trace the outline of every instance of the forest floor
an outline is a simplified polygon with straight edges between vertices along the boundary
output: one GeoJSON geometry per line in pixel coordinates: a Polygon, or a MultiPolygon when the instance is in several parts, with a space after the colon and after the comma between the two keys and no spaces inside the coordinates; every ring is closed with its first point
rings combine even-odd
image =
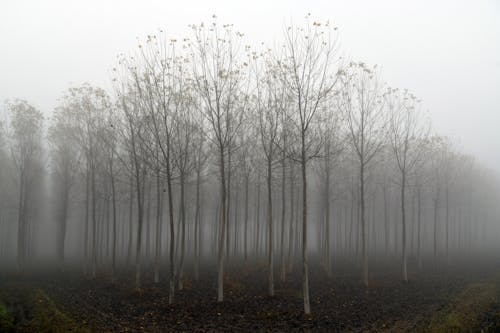
{"type": "Polygon", "coordinates": [[[225,299],[223,303],[216,303],[216,273],[214,267],[205,267],[198,282],[193,280],[188,269],[184,290],[177,291],[174,305],[168,306],[168,282],[154,284],[150,275],[144,274],[143,287],[139,291],[134,288],[132,272],[122,272],[115,284],[103,273],[95,279],[84,278],[80,272],[50,273],[35,270],[19,275],[12,273],[0,273],[0,332],[7,332],[308,332],[481,332],[500,332],[500,262],[489,260],[471,260],[420,272],[410,271],[410,282],[401,282],[398,264],[372,263],[370,287],[366,289],[360,280],[360,268],[338,263],[331,278],[319,270],[311,270],[310,283],[312,316],[303,315],[300,266],[296,265],[293,274],[288,274],[285,282],[280,282],[278,268],[275,275],[276,296],[267,296],[267,270],[264,262],[248,264],[249,269],[241,265],[230,264],[225,280],[225,299]]]}

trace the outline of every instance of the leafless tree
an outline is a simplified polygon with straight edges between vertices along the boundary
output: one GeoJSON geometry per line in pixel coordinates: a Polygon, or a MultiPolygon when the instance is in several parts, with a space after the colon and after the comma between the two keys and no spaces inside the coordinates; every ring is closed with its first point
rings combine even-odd
{"type": "Polygon", "coordinates": [[[389,113],[389,140],[399,173],[400,198],[402,225],[402,276],[404,281],[408,282],[407,263],[407,250],[406,246],[407,234],[406,229],[407,225],[406,220],[406,202],[405,198],[408,184],[408,178],[414,170],[421,158],[425,142],[428,132],[428,125],[422,117],[416,97],[406,91],[401,92],[391,89],[385,97],[389,113]]]}
{"type": "Polygon", "coordinates": [[[15,100],[7,103],[7,109],[11,116],[12,139],[11,152],[18,174],[19,187],[18,214],[17,257],[17,267],[18,271],[22,270],[26,263],[26,259],[29,246],[28,242],[30,229],[29,204],[33,199],[30,195],[33,191],[33,184],[41,153],[41,145],[43,121],[42,113],[26,101],[22,100],[15,100]]]}
{"type": "Polygon", "coordinates": [[[228,221],[227,206],[227,195],[229,186],[226,182],[229,164],[228,157],[242,121],[243,112],[248,98],[242,91],[245,79],[246,65],[239,62],[238,56],[242,34],[235,31],[232,25],[219,25],[214,14],[212,23],[208,26],[202,24],[192,25],[193,37],[190,46],[193,73],[194,87],[200,98],[201,104],[200,108],[207,121],[209,129],[208,137],[217,148],[220,180],[221,216],[219,231],[218,258],[217,298],[218,302],[223,302],[224,251],[228,221]]]}
{"type": "Polygon", "coordinates": [[[280,130],[281,120],[286,108],[287,99],[285,87],[282,81],[277,79],[278,77],[276,70],[270,60],[263,58],[264,63],[262,68],[256,68],[256,105],[259,139],[262,151],[265,158],[266,172],[267,196],[268,250],[268,291],[270,296],[274,296],[274,257],[273,202],[272,188],[273,178],[273,169],[278,157],[281,135],[280,130]]]}
{"type": "Polygon", "coordinates": [[[363,263],[363,279],[366,286],[369,284],[368,267],[366,216],[365,192],[366,176],[366,171],[373,159],[381,150],[385,143],[387,123],[387,118],[384,113],[384,104],[375,69],[369,68],[363,63],[355,63],[351,62],[348,69],[342,77],[342,89],[338,99],[339,107],[344,114],[347,123],[349,142],[356,157],[359,171],[359,186],[361,233],[361,240],[363,263]]]}
{"type": "Polygon", "coordinates": [[[338,48],[336,35],[333,29],[326,23],[310,22],[308,14],[305,28],[290,26],[285,29],[283,46],[276,57],[276,64],[288,94],[293,101],[287,117],[293,125],[293,132],[297,139],[297,144],[289,143],[289,154],[301,165],[302,191],[302,252],[304,313],[311,314],[309,295],[307,248],[307,165],[312,158],[317,157],[321,146],[312,134],[317,120],[316,115],[318,111],[325,103],[332,94],[337,83],[339,70],[337,54],[338,48]]]}
{"type": "Polygon", "coordinates": [[[55,187],[58,192],[56,199],[57,206],[58,236],[57,248],[59,262],[61,269],[64,270],[64,265],[65,245],[68,216],[70,205],[71,190],[74,184],[79,160],[79,154],[73,133],[75,125],[72,118],[71,111],[63,106],[59,106],[54,112],[52,119],[52,124],[49,129],[48,136],[51,147],[51,164],[56,184],[55,187]]]}

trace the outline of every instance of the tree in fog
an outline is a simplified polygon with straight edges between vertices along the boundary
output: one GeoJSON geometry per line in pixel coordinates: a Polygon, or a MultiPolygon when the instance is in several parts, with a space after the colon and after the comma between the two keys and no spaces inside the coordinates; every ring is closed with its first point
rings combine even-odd
{"type": "Polygon", "coordinates": [[[84,243],[85,267],[87,267],[89,262],[88,257],[90,255],[91,276],[95,278],[96,276],[98,256],[98,239],[99,235],[98,226],[98,208],[100,184],[98,177],[102,167],[102,162],[103,156],[101,134],[102,130],[105,125],[105,114],[112,104],[109,97],[103,89],[86,84],[77,87],[70,88],[62,99],[62,104],[71,115],[74,124],[73,135],[80,149],[85,160],[85,180],[86,184],[85,205],[85,220],[84,243]],[[89,221],[91,221],[91,233],[89,233],[89,221]],[[88,240],[91,235],[91,241],[88,240]]]}
{"type": "MultiPolygon", "coordinates": [[[[178,297],[180,307],[197,292],[189,288],[217,288],[217,302],[224,301],[224,287],[229,288],[230,298],[247,297],[254,291],[274,296],[280,290],[292,295],[300,280],[305,317],[311,314],[309,279],[313,273],[317,284],[350,267],[361,270],[364,285],[371,283],[369,265],[371,259],[381,267],[373,272],[373,281],[382,270],[384,279],[389,274],[385,268],[401,261],[403,281],[408,281],[407,266],[415,255],[419,268],[434,260],[438,262],[497,249],[500,188],[497,175],[461,152],[451,139],[436,134],[428,138],[429,123],[423,117],[420,103],[405,90],[385,88],[375,67],[361,62],[344,63],[339,54],[336,29],[328,23],[313,22],[308,14],[305,25],[285,27],[279,44],[259,50],[243,43],[243,35],[230,25],[213,22],[190,26],[189,38],[169,38],[162,30],[146,37],[130,55],[120,55],[113,71],[113,94],[86,83],[66,90],[52,116],[47,137],[43,137],[43,115],[27,102],[18,100],[6,105],[10,113],[0,128],[0,259],[4,262],[16,259],[21,270],[36,249],[40,257],[53,252],[50,259],[62,269],[69,268],[70,258],[81,259],[85,280],[75,279],[91,288],[104,277],[121,290],[134,289],[134,294],[154,290],[171,308],[178,297]],[[53,201],[53,218],[48,221],[36,210],[46,193],[53,201]],[[239,282],[252,284],[255,279],[265,281],[266,290],[259,290],[259,285],[240,286],[239,282]],[[50,186],[42,187],[44,179],[50,175],[50,186]],[[274,277],[278,259],[280,279],[274,277]],[[190,284],[191,267],[196,283],[190,284]],[[45,167],[44,154],[51,158],[45,167]]],[[[313,304],[327,296],[315,295],[313,304]]]]}
{"type": "Polygon", "coordinates": [[[117,181],[119,176],[119,161],[120,157],[118,156],[119,150],[119,134],[116,128],[120,123],[119,120],[119,115],[116,108],[110,105],[103,116],[103,125],[101,129],[99,138],[102,144],[103,156],[104,164],[103,171],[107,185],[111,187],[111,202],[112,224],[111,259],[111,274],[113,281],[115,278],[116,265],[117,257],[117,241],[118,205],[117,181]]]}
{"type": "Polygon", "coordinates": [[[443,187],[447,187],[442,183],[446,183],[446,175],[447,171],[445,170],[447,163],[447,152],[450,148],[446,137],[434,136],[429,139],[429,146],[428,151],[430,163],[432,193],[433,211],[433,253],[434,261],[437,262],[438,250],[439,222],[439,209],[442,203],[443,187]]]}
{"type": "Polygon", "coordinates": [[[194,87],[201,101],[200,109],[208,123],[208,138],[212,141],[217,150],[220,182],[220,190],[221,210],[218,242],[217,287],[217,298],[218,302],[223,302],[224,251],[228,221],[227,206],[227,195],[229,187],[227,183],[227,174],[230,162],[228,158],[241,124],[247,97],[241,90],[245,79],[244,65],[239,62],[238,56],[242,34],[235,31],[231,25],[218,26],[214,15],[214,20],[208,27],[203,24],[197,25],[192,25],[193,35],[190,50],[191,50],[194,87]]]}
{"type": "Polygon", "coordinates": [[[74,123],[70,111],[62,105],[54,110],[52,119],[52,123],[49,129],[48,136],[51,149],[51,169],[53,173],[54,182],[56,211],[57,233],[57,250],[59,265],[64,271],[66,233],[69,215],[70,205],[71,191],[75,182],[75,178],[77,170],[77,165],[79,161],[78,156],[77,144],[74,139],[74,123]]]}
{"type": "Polygon", "coordinates": [[[178,229],[178,235],[181,241],[177,244],[180,249],[180,255],[178,269],[178,286],[179,290],[183,290],[184,274],[184,267],[186,247],[186,232],[187,216],[186,199],[187,183],[193,174],[195,166],[195,160],[196,150],[200,147],[194,145],[194,140],[196,133],[200,128],[197,123],[194,101],[187,86],[183,86],[184,95],[177,97],[182,98],[173,116],[173,137],[175,160],[175,166],[178,171],[180,188],[179,207],[179,220],[180,226],[178,229]]]}
{"type": "MultiPolygon", "coordinates": [[[[146,179],[146,161],[145,156],[146,152],[145,143],[142,139],[145,135],[145,118],[141,111],[140,97],[138,92],[134,90],[129,91],[125,90],[120,92],[120,109],[123,114],[122,122],[123,122],[121,134],[123,142],[123,146],[126,156],[124,160],[127,167],[128,174],[131,184],[131,188],[136,190],[134,194],[137,205],[137,223],[135,265],[135,285],[137,289],[141,287],[141,282],[142,256],[141,252],[142,246],[142,232],[144,217],[144,186],[146,179]]],[[[133,232],[131,223],[129,233],[130,238],[128,245],[130,254],[132,247],[132,238],[133,232]]]]}
{"type": "Polygon", "coordinates": [[[207,220],[202,212],[203,204],[202,184],[205,179],[205,171],[209,155],[206,149],[205,138],[203,131],[204,126],[203,119],[199,119],[199,122],[195,125],[196,127],[193,133],[189,133],[194,137],[192,138],[194,149],[194,153],[193,160],[196,177],[195,193],[195,213],[194,244],[194,276],[197,281],[199,278],[199,271],[201,252],[201,242],[202,234],[201,230],[202,226],[202,222],[207,220]]]}
{"type": "Polygon", "coordinates": [[[342,88],[338,99],[339,107],[343,113],[347,123],[348,141],[356,157],[359,173],[359,186],[362,258],[363,264],[363,279],[365,286],[369,285],[366,215],[366,172],[374,158],[382,149],[385,143],[387,120],[384,111],[384,104],[375,68],[370,68],[363,63],[351,63],[342,77],[342,88]]]}
{"type": "Polygon", "coordinates": [[[317,120],[316,114],[332,94],[338,80],[338,73],[337,42],[336,35],[329,25],[315,22],[311,23],[309,23],[303,28],[291,26],[285,30],[284,43],[276,58],[276,60],[281,77],[289,95],[293,100],[287,117],[293,125],[292,132],[298,142],[289,146],[289,155],[301,165],[302,193],[302,265],[304,312],[310,315],[309,285],[307,251],[307,169],[308,163],[312,158],[317,157],[321,146],[316,137],[312,135],[315,130],[317,120]]]}
{"type": "Polygon", "coordinates": [[[459,173],[460,162],[459,157],[455,151],[453,151],[451,146],[449,142],[445,142],[445,144],[442,148],[442,162],[444,187],[445,203],[445,249],[446,263],[449,264],[450,260],[450,239],[451,207],[452,186],[454,185],[456,178],[459,173]]]}
{"type": "Polygon", "coordinates": [[[244,205],[243,230],[243,253],[244,261],[247,262],[250,248],[249,243],[249,230],[252,225],[249,225],[250,217],[250,190],[252,177],[255,171],[252,164],[257,154],[252,144],[254,143],[254,137],[253,135],[256,129],[252,127],[255,124],[249,124],[249,127],[239,132],[240,136],[239,140],[241,144],[239,149],[237,158],[240,171],[243,178],[244,205]]]}
{"type": "MultiPolygon", "coordinates": [[[[137,106],[134,110],[133,117],[127,116],[132,122],[142,111],[146,113],[147,117],[144,122],[144,127],[154,140],[155,151],[158,161],[157,172],[161,169],[166,179],[168,206],[169,236],[169,262],[170,266],[169,281],[169,304],[173,303],[175,295],[175,276],[176,272],[175,255],[176,238],[174,214],[173,183],[175,167],[174,162],[173,132],[174,128],[173,122],[174,116],[183,107],[186,84],[184,79],[185,71],[183,64],[184,58],[176,56],[176,46],[177,40],[173,39],[167,40],[164,34],[161,30],[159,35],[148,36],[145,46],[140,45],[140,58],[143,62],[128,66],[133,84],[133,88],[138,94],[137,106]]],[[[159,264],[159,251],[157,252],[155,269],[158,276],[159,264]]],[[[133,125],[128,121],[131,130],[133,125]]],[[[133,115],[128,110],[126,114],[133,115]]],[[[139,135],[139,139],[145,135],[139,135]]],[[[159,179],[157,174],[157,185],[159,179]]],[[[161,216],[162,212],[157,212],[161,216]]]]}
{"type": "Polygon", "coordinates": [[[321,255],[321,259],[326,272],[329,277],[331,276],[331,230],[331,222],[332,192],[332,178],[335,173],[335,165],[340,154],[344,148],[344,134],[342,131],[342,116],[334,103],[328,103],[319,116],[321,120],[318,127],[321,138],[322,148],[320,152],[321,158],[318,162],[318,171],[320,175],[320,186],[324,187],[321,190],[323,201],[320,206],[322,211],[320,230],[320,235],[322,239],[320,243],[323,249],[321,255]]]}
{"type": "Polygon", "coordinates": [[[7,179],[7,175],[6,171],[9,166],[8,164],[9,160],[6,150],[6,134],[4,124],[1,120],[0,123],[0,190],[1,188],[0,195],[0,244],[0,257],[4,257],[6,255],[6,251],[8,242],[9,232],[8,226],[9,224],[6,218],[5,209],[6,205],[5,204],[6,199],[5,194],[7,187],[6,181],[7,179]]]}
{"type": "Polygon", "coordinates": [[[422,270],[423,264],[423,256],[422,252],[424,252],[422,247],[423,233],[424,229],[423,222],[424,205],[425,201],[426,193],[428,193],[429,183],[433,178],[430,176],[432,144],[431,146],[431,139],[428,135],[425,139],[425,143],[422,144],[422,149],[420,154],[420,158],[416,163],[413,173],[414,180],[413,185],[415,188],[417,198],[416,199],[417,219],[416,256],[419,269],[422,270]]]}
{"type": "Polygon", "coordinates": [[[408,178],[415,170],[421,158],[428,130],[427,125],[422,117],[416,97],[406,91],[401,92],[391,89],[386,95],[385,99],[389,114],[388,134],[390,146],[394,156],[399,174],[398,184],[400,188],[402,236],[402,276],[404,281],[408,282],[407,265],[407,229],[406,197],[408,178]]]}
{"type": "Polygon", "coordinates": [[[42,150],[41,142],[42,138],[43,117],[41,112],[24,100],[15,100],[7,104],[7,109],[10,113],[11,119],[12,139],[12,143],[11,147],[12,157],[18,173],[17,177],[19,192],[18,211],[17,264],[18,271],[24,268],[28,251],[30,246],[29,242],[32,231],[30,209],[32,203],[34,190],[33,185],[39,166],[42,150]]]}
{"type": "Polygon", "coordinates": [[[286,91],[282,82],[278,77],[276,70],[269,59],[263,58],[263,68],[256,68],[257,75],[256,80],[256,112],[260,145],[265,160],[266,170],[267,202],[268,245],[268,292],[270,296],[274,296],[274,256],[273,197],[272,193],[273,187],[273,170],[278,157],[281,136],[280,129],[280,121],[287,106],[287,100],[286,91]]]}

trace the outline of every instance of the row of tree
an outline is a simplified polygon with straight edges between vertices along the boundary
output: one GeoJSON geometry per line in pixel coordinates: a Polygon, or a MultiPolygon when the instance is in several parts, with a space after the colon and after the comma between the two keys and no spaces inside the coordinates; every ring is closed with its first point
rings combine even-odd
{"type": "Polygon", "coordinates": [[[51,116],[46,134],[42,113],[25,101],[17,100],[5,104],[8,112],[0,138],[0,183],[1,193],[0,212],[1,252],[4,257],[16,257],[19,270],[24,268],[43,229],[56,231],[55,252],[62,270],[68,257],[79,258],[85,273],[95,278],[98,269],[108,269],[115,280],[117,266],[135,265],[135,283],[140,288],[143,269],[153,270],[155,282],[160,282],[162,267],[167,267],[170,303],[174,302],[176,288],[182,291],[186,262],[192,263],[197,279],[201,259],[217,258],[217,301],[224,301],[224,263],[267,256],[269,295],[274,295],[275,258],[279,260],[279,274],[282,282],[299,257],[302,268],[304,311],[310,314],[308,253],[313,250],[326,274],[331,276],[334,257],[362,263],[364,285],[370,284],[369,258],[400,256],[403,281],[408,281],[407,262],[410,257],[421,269],[425,254],[435,261],[493,246],[498,234],[498,185],[494,174],[459,152],[447,139],[431,133],[430,124],[419,100],[406,90],[393,89],[381,81],[376,67],[340,58],[335,27],[308,19],[305,27],[286,27],[280,46],[255,50],[242,42],[243,36],[230,25],[219,25],[214,17],[212,24],[191,25],[191,36],[182,40],[170,39],[162,32],[148,37],[133,56],[122,55],[113,71],[113,93],[87,84],[67,90],[51,116]],[[49,223],[41,223],[43,206],[50,203],[49,223]]]}

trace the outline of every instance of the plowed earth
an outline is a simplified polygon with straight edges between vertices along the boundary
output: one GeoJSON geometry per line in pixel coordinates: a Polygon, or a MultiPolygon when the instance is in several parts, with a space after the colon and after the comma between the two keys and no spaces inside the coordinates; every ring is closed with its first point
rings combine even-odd
{"type": "Polygon", "coordinates": [[[332,277],[328,278],[320,269],[312,270],[310,280],[312,316],[303,315],[300,266],[295,264],[295,270],[287,275],[285,283],[280,281],[278,269],[275,273],[276,296],[272,297],[267,296],[267,269],[265,264],[252,262],[245,268],[242,264],[230,263],[225,280],[224,303],[216,302],[216,273],[214,265],[204,267],[198,281],[193,281],[191,271],[187,271],[183,290],[176,290],[174,305],[168,305],[168,283],[164,280],[167,272],[163,272],[163,281],[155,285],[148,269],[144,268],[142,288],[138,290],[134,288],[133,271],[121,271],[113,284],[103,271],[96,279],[85,278],[80,272],[74,271],[50,274],[33,271],[22,276],[5,273],[0,277],[0,290],[7,291],[13,283],[41,290],[48,295],[62,312],[69,315],[75,322],[95,332],[406,332],[424,331],[436,314],[446,308],[447,304],[468,285],[486,279],[496,273],[500,267],[497,262],[472,260],[451,265],[438,265],[421,272],[411,271],[409,283],[401,282],[398,264],[373,264],[369,288],[362,285],[360,268],[337,262],[332,277]]]}

